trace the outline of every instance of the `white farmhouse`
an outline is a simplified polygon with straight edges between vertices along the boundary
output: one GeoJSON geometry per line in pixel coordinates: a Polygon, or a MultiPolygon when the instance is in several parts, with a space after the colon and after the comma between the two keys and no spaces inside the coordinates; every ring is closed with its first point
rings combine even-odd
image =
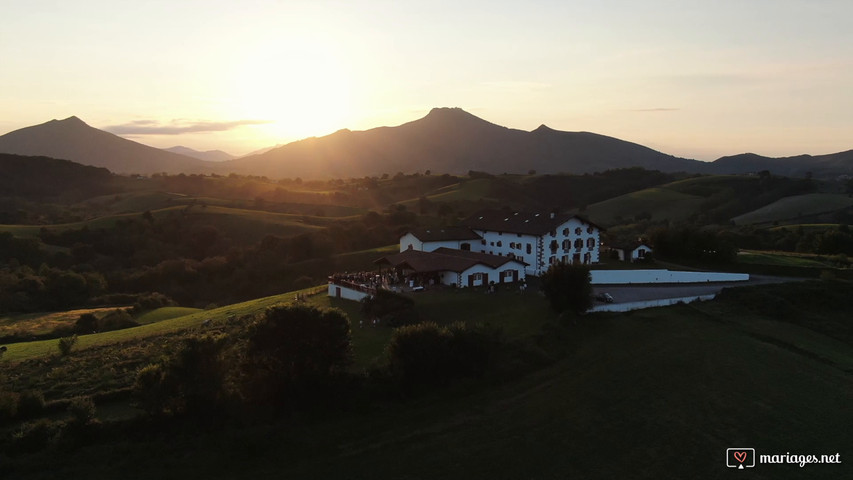
{"type": "Polygon", "coordinates": [[[600,236],[602,228],[581,216],[570,214],[519,212],[512,212],[497,210],[484,210],[473,215],[462,223],[481,237],[479,245],[472,245],[472,250],[493,255],[506,256],[518,259],[527,264],[526,271],[528,275],[541,276],[552,264],[591,264],[599,262],[600,236]]]}

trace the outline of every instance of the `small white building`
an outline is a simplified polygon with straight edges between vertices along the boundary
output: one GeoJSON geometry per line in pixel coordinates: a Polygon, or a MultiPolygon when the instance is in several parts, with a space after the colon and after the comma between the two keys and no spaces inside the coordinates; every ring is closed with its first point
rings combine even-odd
{"type": "Polygon", "coordinates": [[[629,245],[621,246],[610,246],[609,248],[617,260],[629,262],[635,262],[643,260],[653,253],[653,249],[645,242],[638,241],[629,245]]]}
{"type": "Polygon", "coordinates": [[[424,285],[439,284],[460,287],[474,287],[495,284],[513,283],[524,280],[526,264],[518,259],[444,247],[440,247],[431,252],[417,250],[413,248],[381,258],[374,263],[381,266],[386,265],[392,267],[405,277],[417,279],[416,283],[424,285]]]}

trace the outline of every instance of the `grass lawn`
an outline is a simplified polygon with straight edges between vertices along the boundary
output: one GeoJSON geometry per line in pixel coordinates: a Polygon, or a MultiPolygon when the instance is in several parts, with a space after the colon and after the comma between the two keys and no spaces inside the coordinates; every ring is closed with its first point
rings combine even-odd
{"type": "Polygon", "coordinates": [[[48,334],[59,327],[67,327],[73,325],[83,313],[92,313],[99,317],[110,311],[126,307],[107,307],[105,308],[76,309],[62,312],[19,314],[0,317],[0,336],[11,335],[43,335],[48,334]]]}
{"type": "Polygon", "coordinates": [[[181,317],[195,313],[202,312],[202,309],[185,307],[162,307],[142,314],[135,318],[135,320],[142,325],[150,324],[181,317]]]}
{"type": "MultiPolygon", "coordinates": [[[[488,385],[459,384],[451,389],[365,411],[222,432],[179,431],[151,439],[107,444],[49,453],[40,470],[22,478],[68,477],[107,478],[132,470],[137,478],[203,478],[428,479],[698,478],[722,479],[745,473],[752,478],[851,478],[849,457],[853,411],[849,407],[853,384],[847,365],[820,358],[831,344],[837,360],[850,357],[852,346],[814,332],[795,349],[780,341],[796,334],[788,325],[768,317],[731,319],[731,315],[744,313],[738,305],[709,303],[707,310],[684,305],[624,314],[588,315],[570,331],[575,352],[552,366],[521,378],[488,385]],[[731,447],[753,447],[760,454],[841,454],[843,465],[757,465],[752,471],[732,472],[725,465],[725,449],[731,447]]],[[[439,314],[449,309],[424,296],[418,304],[439,314]]],[[[472,309],[457,314],[477,316],[472,309]]]]}
{"type": "Polygon", "coordinates": [[[819,255],[788,252],[741,250],[738,254],[737,259],[738,263],[789,266],[817,268],[836,267],[819,255]]]}

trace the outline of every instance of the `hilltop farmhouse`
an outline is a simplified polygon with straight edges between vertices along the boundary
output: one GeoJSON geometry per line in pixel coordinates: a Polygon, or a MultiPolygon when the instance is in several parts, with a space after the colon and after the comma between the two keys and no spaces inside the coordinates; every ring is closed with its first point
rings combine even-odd
{"type": "Polygon", "coordinates": [[[350,295],[356,300],[374,292],[376,288],[414,290],[435,285],[444,285],[462,288],[524,282],[528,275],[541,276],[553,264],[593,264],[599,262],[602,228],[578,215],[566,214],[483,210],[464,220],[459,226],[443,227],[423,227],[410,230],[400,238],[400,252],[380,258],[374,262],[379,268],[379,272],[333,275],[330,279],[329,295],[339,297],[350,295]]]}
{"type": "Polygon", "coordinates": [[[540,276],[553,264],[590,264],[599,263],[602,228],[585,218],[571,214],[523,212],[510,212],[498,210],[482,210],[464,220],[461,226],[449,227],[419,228],[411,230],[400,238],[400,252],[412,249],[430,253],[440,248],[454,249],[511,258],[525,264],[525,274],[540,276]]]}

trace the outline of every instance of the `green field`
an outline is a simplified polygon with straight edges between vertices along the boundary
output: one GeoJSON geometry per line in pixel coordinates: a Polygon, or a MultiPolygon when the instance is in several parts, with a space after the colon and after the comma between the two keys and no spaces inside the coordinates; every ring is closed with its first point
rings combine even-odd
{"type": "MultiPolygon", "coordinates": [[[[230,317],[260,313],[270,306],[283,303],[290,303],[294,300],[295,291],[283,294],[267,297],[209,310],[198,311],[194,313],[126,329],[81,336],[78,337],[77,350],[81,350],[127,342],[131,342],[199,327],[206,323],[214,325],[222,323],[230,317]]],[[[8,350],[2,358],[0,362],[9,362],[49,356],[57,354],[57,340],[45,340],[40,341],[11,344],[7,345],[8,350]]]]}
{"type": "Polygon", "coordinates": [[[185,307],[162,307],[157,309],[147,312],[135,318],[135,320],[141,325],[160,322],[204,311],[202,309],[185,307]]]}
{"type": "Polygon", "coordinates": [[[790,252],[773,252],[763,251],[741,250],[738,254],[737,259],[738,263],[787,266],[817,268],[837,267],[833,263],[822,256],[813,254],[805,254],[790,252]]]}
{"type": "Polygon", "coordinates": [[[99,316],[108,312],[122,307],[107,307],[103,308],[77,309],[60,312],[7,315],[0,318],[0,336],[10,335],[14,334],[21,335],[41,335],[48,334],[57,328],[72,326],[79,318],[83,313],[92,313],[99,316]]]}
{"type": "Polygon", "coordinates": [[[645,213],[651,214],[652,220],[669,220],[673,221],[684,220],[694,213],[705,200],[701,197],[679,192],[663,187],[656,187],[623,195],[588,206],[584,214],[598,222],[608,225],[620,223],[618,219],[631,219],[640,214],[645,213]]]}
{"type": "Polygon", "coordinates": [[[737,225],[759,224],[795,220],[801,217],[833,212],[853,206],[853,198],[840,194],[812,193],[814,194],[799,195],[783,198],[756,210],[736,217],[732,219],[737,225]]]}
{"type": "MultiPolygon", "coordinates": [[[[718,301],[622,314],[587,315],[569,327],[561,341],[571,353],[548,367],[526,376],[485,383],[466,383],[406,401],[380,403],[372,409],[285,420],[236,430],[203,432],[184,428],[124,441],[50,452],[39,471],[15,471],[25,478],[113,478],[121,472],[133,471],[136,478],[260,478],[443,479],[682,478],[725,479],[745,472],[734,472],[725,467],[725,448],[752,447],[760,454],[840,454],[843,465],[756,465],[749,478],[849,478],[850,426],[853,422],[849,401],[853,393],[853,345],[849,340],[849,327],[813,323],[820,319],[845,317],[843,308],[828,303],[812,313],[804,297],[789,322],[762,313],[762,302],[718,301]]],[[[460,305],[486,306],[490,301],[449,296],[442,297],[419,296],[419,304],[434,314],[461,319],[481,317],[460,305]]],[[[492,315],[496,322],[515,323],[521,335],[537,328],[536,305],[527,305],[530,315],[501,320],[501,314],[492,315]]],[[[513,297],[507,292],[495,311],[542,299],[513,297]]],[[[775,286],[770,294],[786,296],[801,286],[775,286]]],[[[821,291],[823,283],[811,283],[808,290],[821,291]]],[[[844,292],[833,287],[834,296],[844,292]]]]}

